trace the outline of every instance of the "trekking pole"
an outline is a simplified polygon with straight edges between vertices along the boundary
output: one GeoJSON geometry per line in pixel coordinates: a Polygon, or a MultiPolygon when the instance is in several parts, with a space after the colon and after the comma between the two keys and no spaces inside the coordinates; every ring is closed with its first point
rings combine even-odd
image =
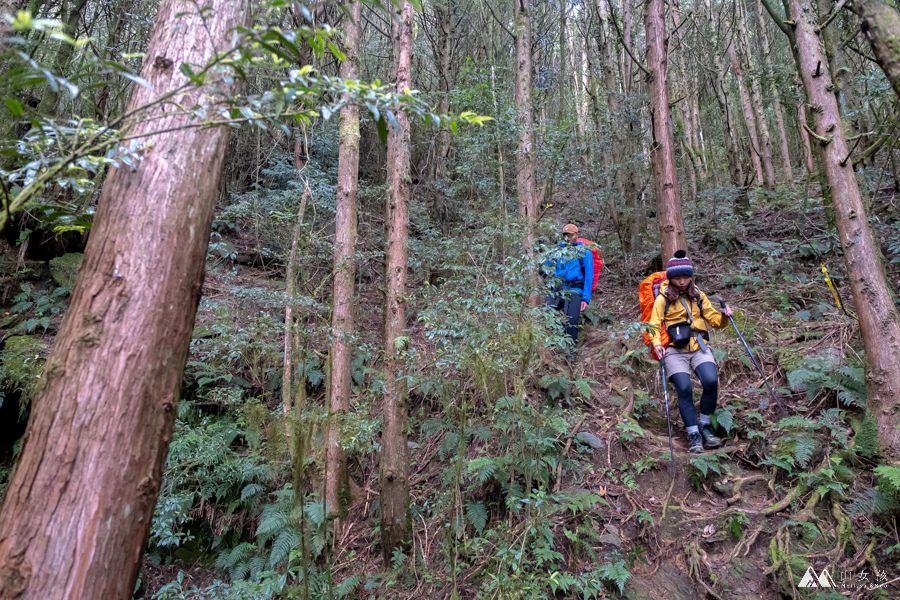
{"type": "Polygon", "coordinates": [[[672,437],[670,416],[669,413],[669,404],[667,390],[665,370],[663,361],[663,357],[660,357],[660,364],[664,394],[669,440],[671,461],[674,465],[674,454],[672,437]]]}
{"type": "MultiPolygon", "coordinates": [[[[783,417],[787,417],[787,413],[778,399],[770,385],[764,373],[745,340],[740,331],[737,327],[733,317],[727,315],[739,338],[742,342],[751,360],[764,380],[766,387],[778,406],[783,417]]],[[[726,307],[726,303],[724,300],[720,300],[721,307],[724,309],[726,307]]]]}

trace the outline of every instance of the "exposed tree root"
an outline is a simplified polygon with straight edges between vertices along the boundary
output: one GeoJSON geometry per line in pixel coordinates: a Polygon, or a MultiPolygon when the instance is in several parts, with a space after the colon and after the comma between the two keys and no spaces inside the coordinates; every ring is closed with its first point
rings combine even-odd
{"type": "Polygon", "coordinates": [[[713,571],[708,561],[708,557],[706,553],[699,545],[697,541],[692,541],[685,550],[688,558],[689,568],[689,574],[711,595],[720,600],[724,600],[704,581],[701,566],[705,566],[708,571],[713,571]]]}

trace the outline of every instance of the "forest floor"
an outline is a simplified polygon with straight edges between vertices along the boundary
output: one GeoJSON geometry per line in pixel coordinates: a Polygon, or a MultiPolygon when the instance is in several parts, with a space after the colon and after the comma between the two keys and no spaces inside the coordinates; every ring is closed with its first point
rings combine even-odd
{"type": "MultiPolygon", "coordinates": [[[[896,521],[851,508],[875,488],[874,460],[850,452],[859,433],[850,423],[860,410],[837,398],[853,398],[852,373],[859,368],[859,333],[854,319],[837,308],[819,268],[825,261],[839,285],[843,266],[822,218],[769,206],[741,218],[698,219],[689,250],[701,290],[721,294],[736,310],[736,319],[792,420],[784,422],[731,326],[712,334],[720,378],[718,421],[728,430],[723,448],[690,455],[673,388],[668,390],[675,460],[671,462],[662,383],[657,363],[649,360],[637,330],[626,325],[638,322],[637,285],[648,272],[648,257],[604,252],[605,265],[574,365],[567,365],[558,349],[542,348],[534,372],[542,377],[526,384],[537,406],[556,407],[565,418],[564,427],[549,438],[556,460],[541,492],[562,507],[543,516],[555,558],[531,566],[545,571],[541,586],[512,576],[504,597],[588,597],[584,590],[541,596],[537,591],[559,572],[586,573],[599,562],[622,560],[629,574],[622,593],[611,583],[593,594],[641,599],[750,598],[814,597],[817,592],[797,587],[807,566],[836,573],[869,571],[886,575],[875,589],[843,587],[837,592],[851,598],[900,598],[900,570],[893,552],[900,547],[896,521]],[[591,508],[576,506],[590,494],[591,508]],[[840,463],[854,467],[841,475],[840,463]],[[581,536],[582,526],[594,531],[581,536]]],[[[452,461],[448,456],[448,431],[426,431],[426,423],[444,418],[445,406],[416,389],[410,396],[411,493],[414,512],[411,558],[397,574],[403,585],[378,591],[387,598],[453,598],[453,580],[459,599],[479,598],[501,593],[489,585],[507,563],[498,558],[506,547],[523,552],[539,547],[536,531],[541,512],[515,518],[503,510],[499,482],[469,478],[465,500],[482,502],[488,512],[450,535],[448,513],[433,508],[446,500],[452,461]]],[[[336,582],[358,576],[356,596],[369,598],[362,581],[385,570],[377,540],[378,455],[373,451],[356,454],[352,465],[353,503],[347,516],[328,536],[327,568],[336,582]]],[[[223,260],[210,267],[203,295],[214,302],[198,315],[196,334],[213,321],[221,306],[231,306],[235,330],[250,328],[238,315],[260,314],[260,290],[276,293],[284,289],[281,270],[272,266],[240,267],[223,260]]],[[[229,574],[206,555],[159,564],[146,560],[141,573],[144,599],[184,572],[184,586],[202,588],[229,574]]],[[[381,343],[380,294],[376,280],[360,287],[357,316],[361,345],[381,343]]],[[[513,444],[487,438],[473,441],[462,450],[467,472],[485,456],[498,462],[513,444]]],[[[239,374],[250,388],[265,387],[265,375],[250,364],[239,374]]],[[[499,427],[484,398],[471,407],[488,427],[499,427]]],[[[411,319],[412,346],[432,348],[419,321],[411,319]]],[[[362,420],[378,420],[380,399],[357,405],[362,420]]],[[[60,314],[40,339],[46,354],[60,314]]],[[[882,246],[890,259],[894,241],[883,232],[882,246]]],[[[265,406],[278,413],[278,395],[269,395],[265,406]]],[[[416,273],[409,287],[422,286],[428,274],[416,273]]],[[[315,387],[309,401],[321,403],[324,388],[315,387]]],[[[894,264],[889,265],[890,284],[900,287],[894,264]]],[[[237,249],[249,244],[238,236],[231,236],[237,249]]],[[[599,224],[585,223],[583,230],[598,231],[599,224]]],[[[567,208],[558,202],[559,220],[567,208]]],[[[847,286],[838,286],[849,303],[847,286]]]]}
{"type": "MultiPolygon", "coordinates": [[[[818,448],[797,461],[796,472],[788,473],[762,461],[771,458],[773,437],[789,444],[791,428],[778,427],[780,415],[732,328],[713,333],[712,344],[718,351],[720,379],[719,407],[729,412],[730,432],[723,447],[696,455],[689,453],[673,389],[668,390],[675,460],[670,460],[663,391],[657,363],[646,359],[643,343],[618,325],[638,322],[637,285],[647,272],[646,257],[608,256],[593,305],[595,323],[586,323],[578,359],[571,369],[556,349],[542,349],[537,371],[565,379],[589,381],[590,395],[577,394],[575,384],[560,393],[568,412],[569,433],[556,436],[565,458],[577,455],[579,467],[570,471],[557,467],[551,491],[573,496],[585,491],[603,498],[593,550],[626,557],[630,576],[621,595],[631,599],[759,598],[812,597],[816,592],[797,588],[804,568],[881,569],[888,584],[875,590],[841,589],[843,597],[899,597],[897,563],[883,558],[888,543],[897,536],[896,523],[882,540],[862,533],[875,524],[871,515],[848,517],[837,499],[814,490],[815,480],[803,485],[804,476],[827,467],[830,453],[818,448]]],[[[701,240],[689,248],[701,290],[722,294],[736,310],[736,318],[789,415],[819,420],[829,408],[841,408],[832,389],[809,395],[787,381],[788,372],[806,357],[838,357],[832,368],[846,367],[858,343],[856,322],[836,308],[831,291],[819,275],[820,253],[828,253],[824,225],[799,214],[765,207],[724,233],[712,225],[690,237],[701,240]]],[[[333,580],[375,574],[384,569],[377,541],[377,454],[369,453],[354,465],[353,507],[331,539],[333,580]]],[[[447,576],[428,574],[446,559],[446,517],[419,513],[414,520],[413,560],[405,569],[406,584],[385,597],[450,599],[454,595],[447,576]]],[[[439,496],[448,479],[441,435],[411,434],[411,502],[420,509],[439,496]]],[[[492,554],[474,552],[459,570],[455,583],[459,598],[481,598],[492,554]]],[[[147,598],[180,569],[197,582],[226,577],[222,571],[179,561],[171,566],[144,565],[147,598]]],[[[590,559],[576,552],[566,538],[577,513],[553,515],[552,532],[569,572],[586,571],[590,559]]],[[[362,340],[378,344],[380,334],[380,294],[370,285],[357,304],[362,340]]],[[[418,424],[442,416],[440,405],[413,393],[410,409],[418,424]]],[[[466,460],[503,453],[498,444],[486,443],[466,448],[466,460]]],[[[839,483],[847,497],[874,485],[870,471],[860,480],[839,483]]],[[[412,325],[413,344],[428,346],[420,326],[412,325]]],[[[258,272],[243,270],[254,286],[266,285],[258,272]]],[[[843,269],[831,253],[831,269],[839,278],[843,269]]],[[[483,488],[474,495],[489,499],[493,491],[483,488]]],[[[370,406],[372,420],[379,414],[378,400],[370,406]]],[[[504,515],[491,511],[488,521],[494,523],[504,515]]],[[[508,597],[528,597],[526,587],[508,597]]],[[[614,586],[599,594],[618,596],[614,586]]],[[[477,539],[470,527],[462,537],[477,539]]],[[[846,436],[855,432],[843,421],[846,436]]],[[[533,392],[547,392],[532,382],[533,392]]]]}

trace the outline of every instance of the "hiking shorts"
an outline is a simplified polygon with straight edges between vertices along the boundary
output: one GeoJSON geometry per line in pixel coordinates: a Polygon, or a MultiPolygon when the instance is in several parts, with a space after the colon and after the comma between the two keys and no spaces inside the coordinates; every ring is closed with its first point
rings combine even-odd
{"type": "Polygon", "coordinates": [[[702,348],[692,352],[690,351],[669,346],[666,350],[664,357],[666,373],[668,377],[678,373],[686,373],[689,375],[695,370],[698,365],[709,362],[715,364],[715,360],[710,348],[703,350],[702,348]]]}

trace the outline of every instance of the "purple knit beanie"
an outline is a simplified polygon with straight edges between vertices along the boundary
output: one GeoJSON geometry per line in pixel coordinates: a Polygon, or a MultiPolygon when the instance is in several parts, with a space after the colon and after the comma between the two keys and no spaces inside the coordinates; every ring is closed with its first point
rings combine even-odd
{"type": "Polygon", "coordinates": [[[666,271],[666,277],[669,279],[680,276],[684,276],[693,277],[694,274],[691,260],[686,255],[686,251],[682,250],[677,250],[672,258],[668,261],[666,271]]]}

